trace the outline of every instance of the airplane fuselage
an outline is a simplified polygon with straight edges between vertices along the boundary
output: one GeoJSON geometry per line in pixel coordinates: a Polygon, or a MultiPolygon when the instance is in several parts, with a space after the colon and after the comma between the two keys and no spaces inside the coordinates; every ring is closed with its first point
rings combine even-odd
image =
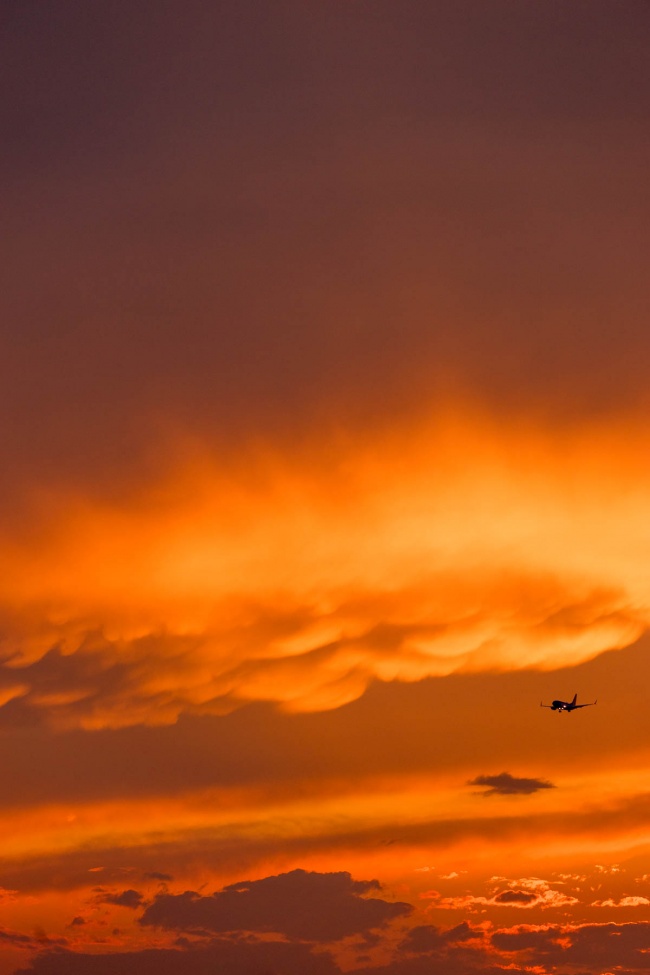
{"type": "Polygon", "coordinates": [[[569,713],[576,708],[576,704],[569,702],[565,702],[558,700],[554,700],[551,705],[552,710],[561,712],[565,711],[569,713]]]}
{"type": "Polygon", "coordinates": [[[552,701],[551,705],[546,705],[540,702],[541,707],[548,708],[559,713],[565,712],[570,713],[574,710],[590,706],[597,704],[597,701],[580,704],[577,703],[577,692],[571,702],[562,701],[557,699],[552,701]]]}

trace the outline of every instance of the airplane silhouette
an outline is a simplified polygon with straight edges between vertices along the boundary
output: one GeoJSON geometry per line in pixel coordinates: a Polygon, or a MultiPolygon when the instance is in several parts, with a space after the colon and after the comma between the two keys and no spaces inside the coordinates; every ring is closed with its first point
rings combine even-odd
{"type": "Polygon", "coordinates": [[[554,700],[551,705],[545,705],[540,702],[540,706],[549,708],[560,713],[564,711],[568,713],[576,709],[597,704],[597,700],[584,704],[577,704],[577,692],[570,703],[558,700],[554,700]]]}

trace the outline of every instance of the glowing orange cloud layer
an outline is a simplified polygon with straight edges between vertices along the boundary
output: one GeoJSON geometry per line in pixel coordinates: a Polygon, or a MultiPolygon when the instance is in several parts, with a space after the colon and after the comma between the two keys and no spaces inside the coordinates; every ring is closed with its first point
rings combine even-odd
{"type": "Polygon", "coordinates": [[[185,458],[165,482],[121,505],[103,505],[66,494],[38,498],[31,532],[5,524],[0,567],[5,582],[0,605],[8,661],[1,675],[0,698],[47,710],[54,720],[91,726],[173,721],[183,709],[222,713],[250,700],[272,700],[291,710],[329,709],[359,697],[372,679],[413,681],[460,670],[550,668],[591,658],[604,649],[630,644],[650,622],[650,599],[646,584],[650,515],[649,433],[629,423],[547,437],[541,429],[498,426],[476,416],[449,414],[407,431],[395,429],[358,443],[323,443],[309,453],[250,452],[224,470],[208,451],[185,458]],[[57,663],[46,652],[56,646],[57,663]]]}

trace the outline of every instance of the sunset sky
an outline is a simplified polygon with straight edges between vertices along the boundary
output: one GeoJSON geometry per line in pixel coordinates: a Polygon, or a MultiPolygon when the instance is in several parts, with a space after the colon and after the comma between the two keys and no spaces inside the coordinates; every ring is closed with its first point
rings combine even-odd
{"type": "Polygon", "coordinates": [[[3,88],[0,373],[0,975],[638,975],[650,972],[650,335],[649,236],[650,4],[641,0],[3,0],[0,37],[3,88]],[[538,707],[576,694],[594,706],[567,716],[538,707]]]}

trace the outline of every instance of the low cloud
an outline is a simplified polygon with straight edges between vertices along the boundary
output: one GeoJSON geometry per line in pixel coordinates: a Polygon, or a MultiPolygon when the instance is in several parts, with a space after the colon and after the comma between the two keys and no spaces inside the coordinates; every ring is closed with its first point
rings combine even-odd
{"type": "Polygon", "coordinates": [[[616,924],[612,923],[598,924],[544,926],[526,925],[505,931],[495,932],[491,937],[491,944],[500,951],[516,956],[518,960],[532,966],[536,965],[543,966],[545,971],[551,966],[554,971],[587,973],[612,970],[638,973],[648,971],[650,964],[648,953],[650,946],[650,924],[646,922],[616,924]]]}
{"type": "Polygon", "coordinates": [[[444,909],[474,911],[491,907],[540,908],[544,909],[564,907],[578,903],[578,899],[553,888],[544,880],[537,878],[525,878],[511,882],[509,887],[496,891],[489,896],[468,894],[448,897],[443,897],[438,891],[432,891],[427,895],[434,903],[434,907],[444,909]]]}
{"type": "Polygon", "coordinates": [[[528,891],[518,890],[507,890],[501,892],[493,897],[490,902],[496,905],[500,905],[524,907],[529,907],[538,902],[538,898],[536,894],[528,891]]]}
{"type": "Polygon", "coordinates": [[[115,953],[91,954],[61,950],[43,952],[36,956],[26,968],[19,969],[14,975],[117,975],[152,975],[214,975],[217,971],[234,975],[250,975],[254,973],[271,972],[283,975],[341,975],[341,971],[329,954],[321,951],[315,952],[309,946],[297,943],[269,942],[258,943],[234,942],[216,939],[207,946],[152,949],[115,953]]]}
{"type": "MultiPolygon", "coordinates": [[[[46,942],[18,933],[7,935],[7,943],[37,953],[31,963],[24,962],[23,975],[114,975],[118,948],[120,975],[184,975],[210,975],[217,970],[239,975],[270,971],[280,975],[340,975],[336,942],[355,935],[366,957],[357,956],[355,972],[371,975],[429,975],[437,970],[449,975],[496,975],[552,970],[561,975],[591,975],[600,970],[645,971],[650,943],[650,924],[522,925],[494,931],[500,912],[518,910],[529,916],[529,910],[560,908],[556,917],[566,918],[565,908],[577,902],[537,876],[490,879],[482,896],[433,899],[432,907],[482,913],[493,922],[473,925],[466,920],[452,928],[421,924],[405,932],[412,905],[389,902],[376,880],[353,880],[349,873],[311,873],[296,871],[262,879],[233,883],[211,895],[189,891],[174,895],[162,894],[144,907],[145,928],[161,927],[155,937],[160,947],[143,951],[124,951],[128,944],[110,937],[90,953],[68,951],[65,943],[46,942]],[[400,922],[400,941],[388,926],[392,920],[400,922]],[[379,968],[374,949],[384,958],[379,968]]],[[[140,896],[138,891],[114,886],[112,890],[96,890],[104,902],[115,903],[140,896]]],[[[74,923],[75,934],[82,939],[85,930],[78,918],[74,923]]],[[[634,906],[624,897],[613,906],[634,906]]],[[[644,897],[634,904],[647,910],[644,897]]]]}
{"type": "Polygon", "coordinates": [[[629,896],[625,896],[616,901],[610,898],[605,900],[599,900],[592,902],[591,906],[596,907],[606,907],[610,908],[625,907],[637,907],[650,905],[650,899],[643,896],[633,895],[629,896]]]}
{"type": "Polygon", "coordinates": [[[97,903],[109,904],[134,909],[138,908],[142,904],[143,898],[143,894],[133,889],[127,889],[118,894],[112,893],[108,893],[102,894],[97,897],[97,903]]]}
{"type": "MultiPolygon", "coordinates": [[[[649,970],[650,925],[646,922],[618,924],[523,924],[495,930],[485,925],[473,927],[464,922],[451,929],[441,929],[432,925],[415,926],[396,946],[387,939],[372,939],[372,944],[382,948],[390,959],[379,966],[366,955],[357,957],[356,975],[426,975],[444,971],[446,975],[524,975],[533,971],[552,971],[560,975],[592,975],[596,971],[620,971],[636,975],[649,970]]],[[[92,953],[74,952],[62,945],[37,943],[25,936],[13,934],[8,937],[15,946],[36,949],[38,953],[14,975],[113,975],[119,969],[120,975],[185,975],[189,970],[195,975],[213,975],[216,971],[236,975],[268,972],[283,975],[343,975],[333,954],[321,945],[296,941],[264,940],[250,936],[233,939],[215,936],[197,943],[180,936],[172,947],[113,953],[96,951],[92,953]]]]}
{"type": "Polygon", "coordinates": [[[320,873],[298,870],[254,881],[245,881],[230,885],[207,897],[190,890],[178,895],[165,893],[158,894],[142,915],[140,924],[174,930],[219,933],[236,931],[277,933],[296,940],[327,943],[383,926],[393,919],[411,914],[412,906],[406,903],[393,903],[368,895],[380,891],[378,881],[355,881],[348,872],[320,873]]]}
{"type": "Polygon", "coordinates": [[[480,775],[469,781],[467,785],[486,787],[486,791],[482,795],[529,795],[541,790],[555,788],[554,784],[547,780],[535,778],[516,777],[507,772],[494,775],[480,775]]]}
{"type": "Polygon", "coordinates": [[[399,950],[419,954],[427,953],[438,950],[448,945],[463,942],[473,938],[482,937],[482,930],[474,929],[466,922],[462,923],[450,929],[442,930],[436,926],[430,925],[423,925],[412,928],[406,937],[399,945],[399,950]]]}

